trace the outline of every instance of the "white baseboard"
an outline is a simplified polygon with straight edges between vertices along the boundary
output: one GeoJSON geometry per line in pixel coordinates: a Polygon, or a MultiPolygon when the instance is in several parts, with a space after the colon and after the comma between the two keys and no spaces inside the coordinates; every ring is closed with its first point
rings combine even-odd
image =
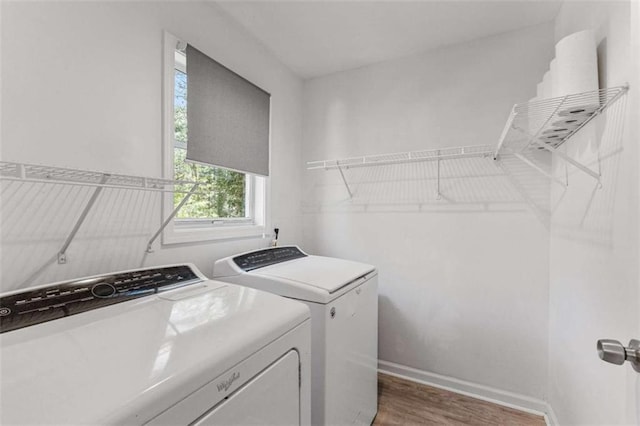
{"type": "Polygon", "coordinates": [[[550,406],[545,401],[506,391],[446,376],[420,370],[386,361],[378,360],[378,371],[382,373],[439,388],[500,405],[516,409],[533,414],[543,416],[548,426],[558,426],[557,420],[550,406]]]}
{"type": "Polygon", "coordinates": [[[560,424],[558,421],[554,411],[550,404],[547,403],[547,410],[545,416],[545,420],[548,426],[560,426],[560,424]]]}

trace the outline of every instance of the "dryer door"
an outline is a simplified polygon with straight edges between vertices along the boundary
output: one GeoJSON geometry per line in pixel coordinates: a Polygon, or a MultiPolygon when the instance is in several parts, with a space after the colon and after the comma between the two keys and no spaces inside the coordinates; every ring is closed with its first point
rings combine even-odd
{"type": "Polygon", "coordinates": [[[299,356],[295,350],[291,350],[222,402],[191,425],[197,426],[222,425],[300,425],[300,419],[299,356]]]}

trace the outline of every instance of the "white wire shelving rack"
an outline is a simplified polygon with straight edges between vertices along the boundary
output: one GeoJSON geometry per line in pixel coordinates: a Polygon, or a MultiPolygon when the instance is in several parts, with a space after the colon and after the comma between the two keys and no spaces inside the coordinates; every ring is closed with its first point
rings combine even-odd
{"type": "Polygon", "coordinates": [[[151,252],[153,243],[193,194],[198,194],[199,182],[171,180],[84,170],[22,163],[0,161],[0,181],[13,181],[91,187],[95,188],[93,192],[57,254],[58,264],[64,264],[68,261],[65,253],[98,199],[103,189],[108,188],[140,191],[165,192],[185,194],[183,198],[150,239],[147,244],[147,252],[151,252]],[[189,186],[189,189],[183,189],[179,186],[189,186]]]}
{"type": "Polygon", "coordinates": [[[533,150],[546,150],[560,157],[583,172],[591,176],[600,182],[600,175],[558,149],[564,143],[577,133],[592,120],[598,116],[629,90],[629,85],[615,87],[514,105],[504,128],[493,157],[497,160],[500,155],[512,154],[523,161],[527,162],[525,155],[533,150]]]}
{"type": "Polygon", "coordinates": [[[471,146],[404,152],[374,155],[341,159],[312,161],[307,162],[307,169],[311,170],[318,169],[330,170],[335,168],[339,171],[350,198],[353,198],[353,193],[344,174],[343,169],[398,164],[422,162],[437,161],[437,196],[440,197],[440,164],[442,160],[481,157],[490,157],[494,152],[493,146],[485,145],[483,146],[471,146]]]}
{"type": "Polygon", "coordinates": [[[622,86],[518,104],[513,106],[497,145],[480,145],[375,155],[337,159],[311,161],[307,162],[307,170],[338,170],[351,199],[353,194],[344,173],[344,169],[429,161],[438,161],[437,184],[437,194],[440,199],[440,162],[444,160],[478,157],[488,157],[498,161],[502,155],[512,155],[552,180],[564,186],[568,185],[553,176],[525,156],[533,150],[546,150],[560,157],[580,170],[600,181],[600,175],[559,150],[558,147],[568,140],[588,123],[604,111],[629,90],[629,85],[622,86]]]}

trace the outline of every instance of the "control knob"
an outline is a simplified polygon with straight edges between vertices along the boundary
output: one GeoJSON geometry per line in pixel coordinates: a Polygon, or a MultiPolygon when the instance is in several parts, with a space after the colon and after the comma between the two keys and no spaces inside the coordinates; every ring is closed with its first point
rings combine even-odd
{"type": "Polygon", "coordinates": [[[94,296],[98,298],[106,298],[111,296],[117,292],[114,286],[108,283],[103,282],[97,284],[92,287],[91,291],[94,296]]]}

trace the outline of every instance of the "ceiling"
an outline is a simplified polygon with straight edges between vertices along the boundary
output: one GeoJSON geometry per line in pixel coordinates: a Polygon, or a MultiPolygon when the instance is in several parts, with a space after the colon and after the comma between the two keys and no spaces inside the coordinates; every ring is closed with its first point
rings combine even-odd
{"type": "Polygon", "coordinates": [[[216,1],[221,8],[270,49],[281,61],[302,78],[311,78],[412,54],[435,48],[506,32],[550,21],[557,15],[561,4],[560,0],[462,1],[455,0],[391,1],[235,1],[216,1]]]}

